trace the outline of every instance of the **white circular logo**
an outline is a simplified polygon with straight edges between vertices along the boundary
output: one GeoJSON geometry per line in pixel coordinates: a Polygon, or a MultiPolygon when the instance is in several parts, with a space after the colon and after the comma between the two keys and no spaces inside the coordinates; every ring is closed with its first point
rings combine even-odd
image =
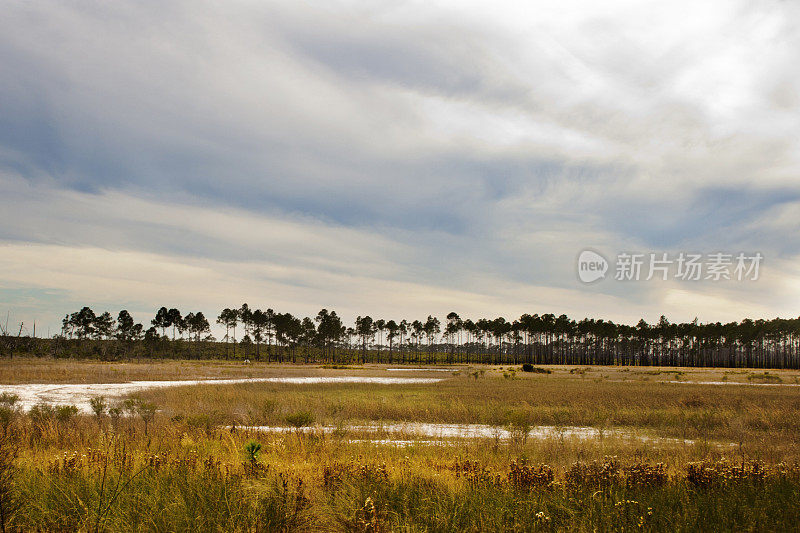
{"type": "Polygon", "coordinates": [[[591,250],[585,250],[580,253],[577,262],[578,276],[581,281],[585,283],[590,283],[598,280],[604,278],[609,266],[608,261],[601,255],[591,250]]]}

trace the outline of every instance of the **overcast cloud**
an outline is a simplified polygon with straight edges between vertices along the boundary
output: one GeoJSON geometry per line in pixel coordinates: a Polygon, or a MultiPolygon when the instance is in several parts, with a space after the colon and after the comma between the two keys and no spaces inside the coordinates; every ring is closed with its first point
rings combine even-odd
{"type": "Polygon", "coordinates": [[[10,311],[11,321],[58,329],[61,316],[84,305],[115,312],[126,306],[143,322],[162,304],[215,315],[221,307],[241,304],[311,315],[322,307],[334,308],[351,320],[357,313],[400,319],[455,312],[472,317],[552,312],[633,322],[665,314],[672,320],[724,321],[750,317],[798,316],[800,283],[800,3],[775,1],[619,2],[378,2],[25,2],[4,2],[0,39],[0,311],[10,311]],[[753,283],[661,282],[580,284],[575,273],[575,256],[587,246],[612,257],[620,251],[759,251],[765,256],[761,279],[753,283]]]}

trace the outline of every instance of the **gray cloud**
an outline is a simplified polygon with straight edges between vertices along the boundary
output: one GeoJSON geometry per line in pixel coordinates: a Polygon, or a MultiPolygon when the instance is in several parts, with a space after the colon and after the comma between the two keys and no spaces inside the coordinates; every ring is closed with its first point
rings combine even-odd
{"type": "MultiPolygon", "coordinates": [[[[604,314],[595,302],[599,295],[624,302],[637,312],[654,312],[695,295],[709,315],[726,306],[711,299],[787,309],[783,298],[797,275],[788,263],[800,253],[797,238],[800,156],[800,101],[792,96],[800,85],[798,7],[785,3],[720,3],[620,6],[585,3],[543,4],[533,13],[524,4],[502,3],[490,10],[464,4],[344,3],[322,9],[278,1],[259,5],[190,2],[87,5],[67,2],[11,3],[0,22],[0,201],[5,215],[0,240],[15,246],[21,243],[149,254],[147,264],[207,261],[238,265],[267,265],[281,274],[252,282],[317,290],[331,306],[371,305],[369,297],[353,297],[354,286],[365,295],[380,294],[379,283],[411,283],[479,303],[493,292],[519,298],[519,304],[491,300],[492,312],[560,301],[552,295],[537,301],[536,291],[555,290],[574,312],[604,314]],[[689,296],[669,299],[670,286],[578,285],[571,269],[577,252],[588,245],[605,250],[758,249],[776,259],[774,276],[758,288],[682,286],[689,296]],[[327,273],[344,277],[329,291],[309,279],[327,273]]],[[[6,290],[49,289],[44,281],[22,277],[6,290]]]]}

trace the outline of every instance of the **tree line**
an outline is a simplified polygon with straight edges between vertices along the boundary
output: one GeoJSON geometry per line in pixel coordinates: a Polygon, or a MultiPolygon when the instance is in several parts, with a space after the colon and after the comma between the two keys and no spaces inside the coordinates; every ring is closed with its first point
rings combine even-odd
{"type": "Polygon", "coordinates": [[[728,323],[671,323],[663,316],[653,325],[641,320],[635,325],[620,324],[600,319],[572,319],[565,315],[543,314],[524,314],[517,319],[494,318],[466,319],[452,311],[442,320],[430,315],[424,320],[373,319],[369,316],[358,316],[352,325],[345,325],[336,312],[323,309],[314,317],[296,317],[291,314],[252,308],[246,303],[239,307],[223,309],[215,320],[226,332],[219,342],[211,333],[211,324],[201,311],[183,314],[176,308],[160,307],[147,328],[134,320],[127,310],[120,311],[115,319],[108,311],[98,314],[88,307],[65,316],[57,340],[79,343],[115,341],[125,352],[156,356],[214,356],[271,361],[295,361],[333,363],[407,363],[426,364],[449,363],[614,365],[800,368],[800,319],[745,320],[728,323]]]}

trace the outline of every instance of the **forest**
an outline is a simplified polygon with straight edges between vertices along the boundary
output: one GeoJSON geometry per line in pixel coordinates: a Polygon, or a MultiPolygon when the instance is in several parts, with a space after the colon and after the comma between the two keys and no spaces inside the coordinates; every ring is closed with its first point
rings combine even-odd
{"type": "Polygon", "coordinates": [[[399,320],[358,316],[352,325],[346,325],[336,312],[323,309],[314,317],[302,318],[268,309],[254,309],[247,304],[222,310],[214,320],[226,332],[219,340],[212,335],[210,321],[202,311],[183,313],[175,308],[161,307],[147,326],[136,322],[127,310],[120,311],[115,319],[110,312],[96,313],[88,306],[63,317],[61,333],[45,340],[28,334],[21,323],[16,334],[0,324],[0,351],[4,356],[29,355],[60,357],[92,357],[109,360],[132,358],[219,358],[261,361],[345,364],[364,363],[413,364],[541,364],[787,368],[800,368],[800,318],[750,319],[727,323],[672,323],[663,316],[655,324],[640,320],[636,325],[618,324],[608,320],[589,318],[576,320],[562,314],[524,314],[513,321],[502,317],[470,319],[451,312],[442,320],[430,315],[424,320],[399,320]]]}

